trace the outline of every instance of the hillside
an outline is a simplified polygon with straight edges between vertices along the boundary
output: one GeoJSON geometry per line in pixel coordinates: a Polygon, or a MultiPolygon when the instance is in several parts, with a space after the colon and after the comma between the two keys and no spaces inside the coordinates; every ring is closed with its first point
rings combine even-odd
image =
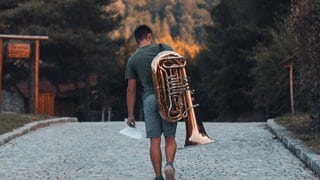
{"type": "Polygon", "coordinates": [[[164,42],[169,44],[178,52],[193,57],[198,53],[201,48],[201,42],[204,37],[203,25],[211,23],[209,10],[213,6],[215,1],[199,0],[141,0],[137,1],[127,0],[118,0],[115,4],[120,13],[124,18],[122,27],[114,33],[114,37],[123,37],[127,40],[131,38],[132,32],[137,25],[142,24],[148,24],[154,31],[156,42],[164,42]]]}

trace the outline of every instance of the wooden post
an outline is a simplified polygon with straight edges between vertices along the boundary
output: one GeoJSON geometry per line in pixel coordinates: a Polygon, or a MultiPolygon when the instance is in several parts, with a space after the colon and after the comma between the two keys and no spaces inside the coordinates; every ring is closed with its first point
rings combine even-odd
{"type": "Polygon", "coordinates": [[[40,44],[40,40],[38,39],[36,40],[35,57],[35,62],[34,67],[35,65],[34,72],[34,113],[39,113],[39,64],[40,44]]]}
{"type": "Polygon", "coordinates": [[[289,70],[290,86],[290,92],[291,108],[291,112],[293,116],[295,113],[294,106],[294,102],[293,87],[293,65],[292,61],[289,65],[289,70]]]}
{"type": "Polygon", "coordinates": [[[39,71],[40,51],[40,40],[48,40],[49,36],[41,36],[21,35],[10,35],[0,34],[0,113],[1,111],[1,98],[2,80],[2,76],[3,56],[3,39],[7,39],[26,40],[31,40],[36,42],[35,53],[35,58],[33,63],[30,63],[30,65],[33,73],[30,79],[32,82],[29,87],[32,92],[29,93],[30,108],[30,112],[33,113],[39,113],[39,71]]]}
{"type": "Polygon", "coordinates": [[[2,111],[2,77],[3,61],[3,40],[4,39],[0,38],[0,114],[2,111]]]}
{"type": "Polygon", "coordinates": [[[290,96],[291,110],[291,114],[294,115],[295,113],[294,104],[294,100],[293,83],[293,57],[289,57],[287,58],[279,64],[283,67],[289,68],[289,76],[290,92],[290,96]]]}

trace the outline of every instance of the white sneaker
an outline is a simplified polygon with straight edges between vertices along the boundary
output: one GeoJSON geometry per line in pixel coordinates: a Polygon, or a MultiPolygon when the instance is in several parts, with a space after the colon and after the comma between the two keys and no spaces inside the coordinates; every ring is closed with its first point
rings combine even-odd
{"type": "Polygon", "coordinates": [[[166,180],[175,180],[175,171],[172,165],[171,164],[167,164],[165,168],[165,172],[166,180]]]}

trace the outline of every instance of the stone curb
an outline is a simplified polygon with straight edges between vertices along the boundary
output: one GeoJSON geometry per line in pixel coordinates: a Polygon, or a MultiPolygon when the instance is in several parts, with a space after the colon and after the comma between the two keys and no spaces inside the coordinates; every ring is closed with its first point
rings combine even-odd
{"type": "Polygon", "coordinates": [[[268,119],[267,121],[267,125],[271,132],[276,135],[277,138],[294,154],[307,165],[310,169],[314,171],[315,173],[320,174],[320,155],[317,154],[302,143],[303,142],[294,138],[293,134],[284,127],[274,122],[274,119],[268,119]]]}
{"type": "Polygon", "coordinates": [[[36,121],[26,124],[25,125],[10,132],[0,135],[0,146],[1,146],[15,138],[19,137],[30,132],[40,128],[45,127],[51,124],[69,122],[78,122],[78,119],[73,117],[65,117],[61,118],[57,118],[39,121],[36,121]]]}

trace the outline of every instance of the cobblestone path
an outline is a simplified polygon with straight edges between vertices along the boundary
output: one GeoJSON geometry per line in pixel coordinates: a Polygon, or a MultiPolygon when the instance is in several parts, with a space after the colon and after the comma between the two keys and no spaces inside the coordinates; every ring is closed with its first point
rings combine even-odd
{"type": "MultiPolygon", "coordinates": [[[[125,126],[124,122],[108,122],[80,123],[79,122],[55,124],[29,133],[11,141],[0,147],[0,179],[9,180],[59,179],[100,180],[152,180],[154,175],[149,158],[149,141],[144,138],[138,140],[129,138],[118,133],[125,126]]],[[[207,134],[217,142],[189,148],[181,148],[177,151],[175,164],[177,180],[251,180],[268,179],[273,180],[318,179],[318,177],[287,149],[282,144],[278,139],[274,138],[272,134],[267,128],[265,123],[204,123],[207,134]]],[[[178,123],[177,142],[179,147],[183,147],[185,136],[185,126],[183,122],[178,123]]],[[[138,121],[137,126],[144,132],[144,123],[138,121]]]]}

